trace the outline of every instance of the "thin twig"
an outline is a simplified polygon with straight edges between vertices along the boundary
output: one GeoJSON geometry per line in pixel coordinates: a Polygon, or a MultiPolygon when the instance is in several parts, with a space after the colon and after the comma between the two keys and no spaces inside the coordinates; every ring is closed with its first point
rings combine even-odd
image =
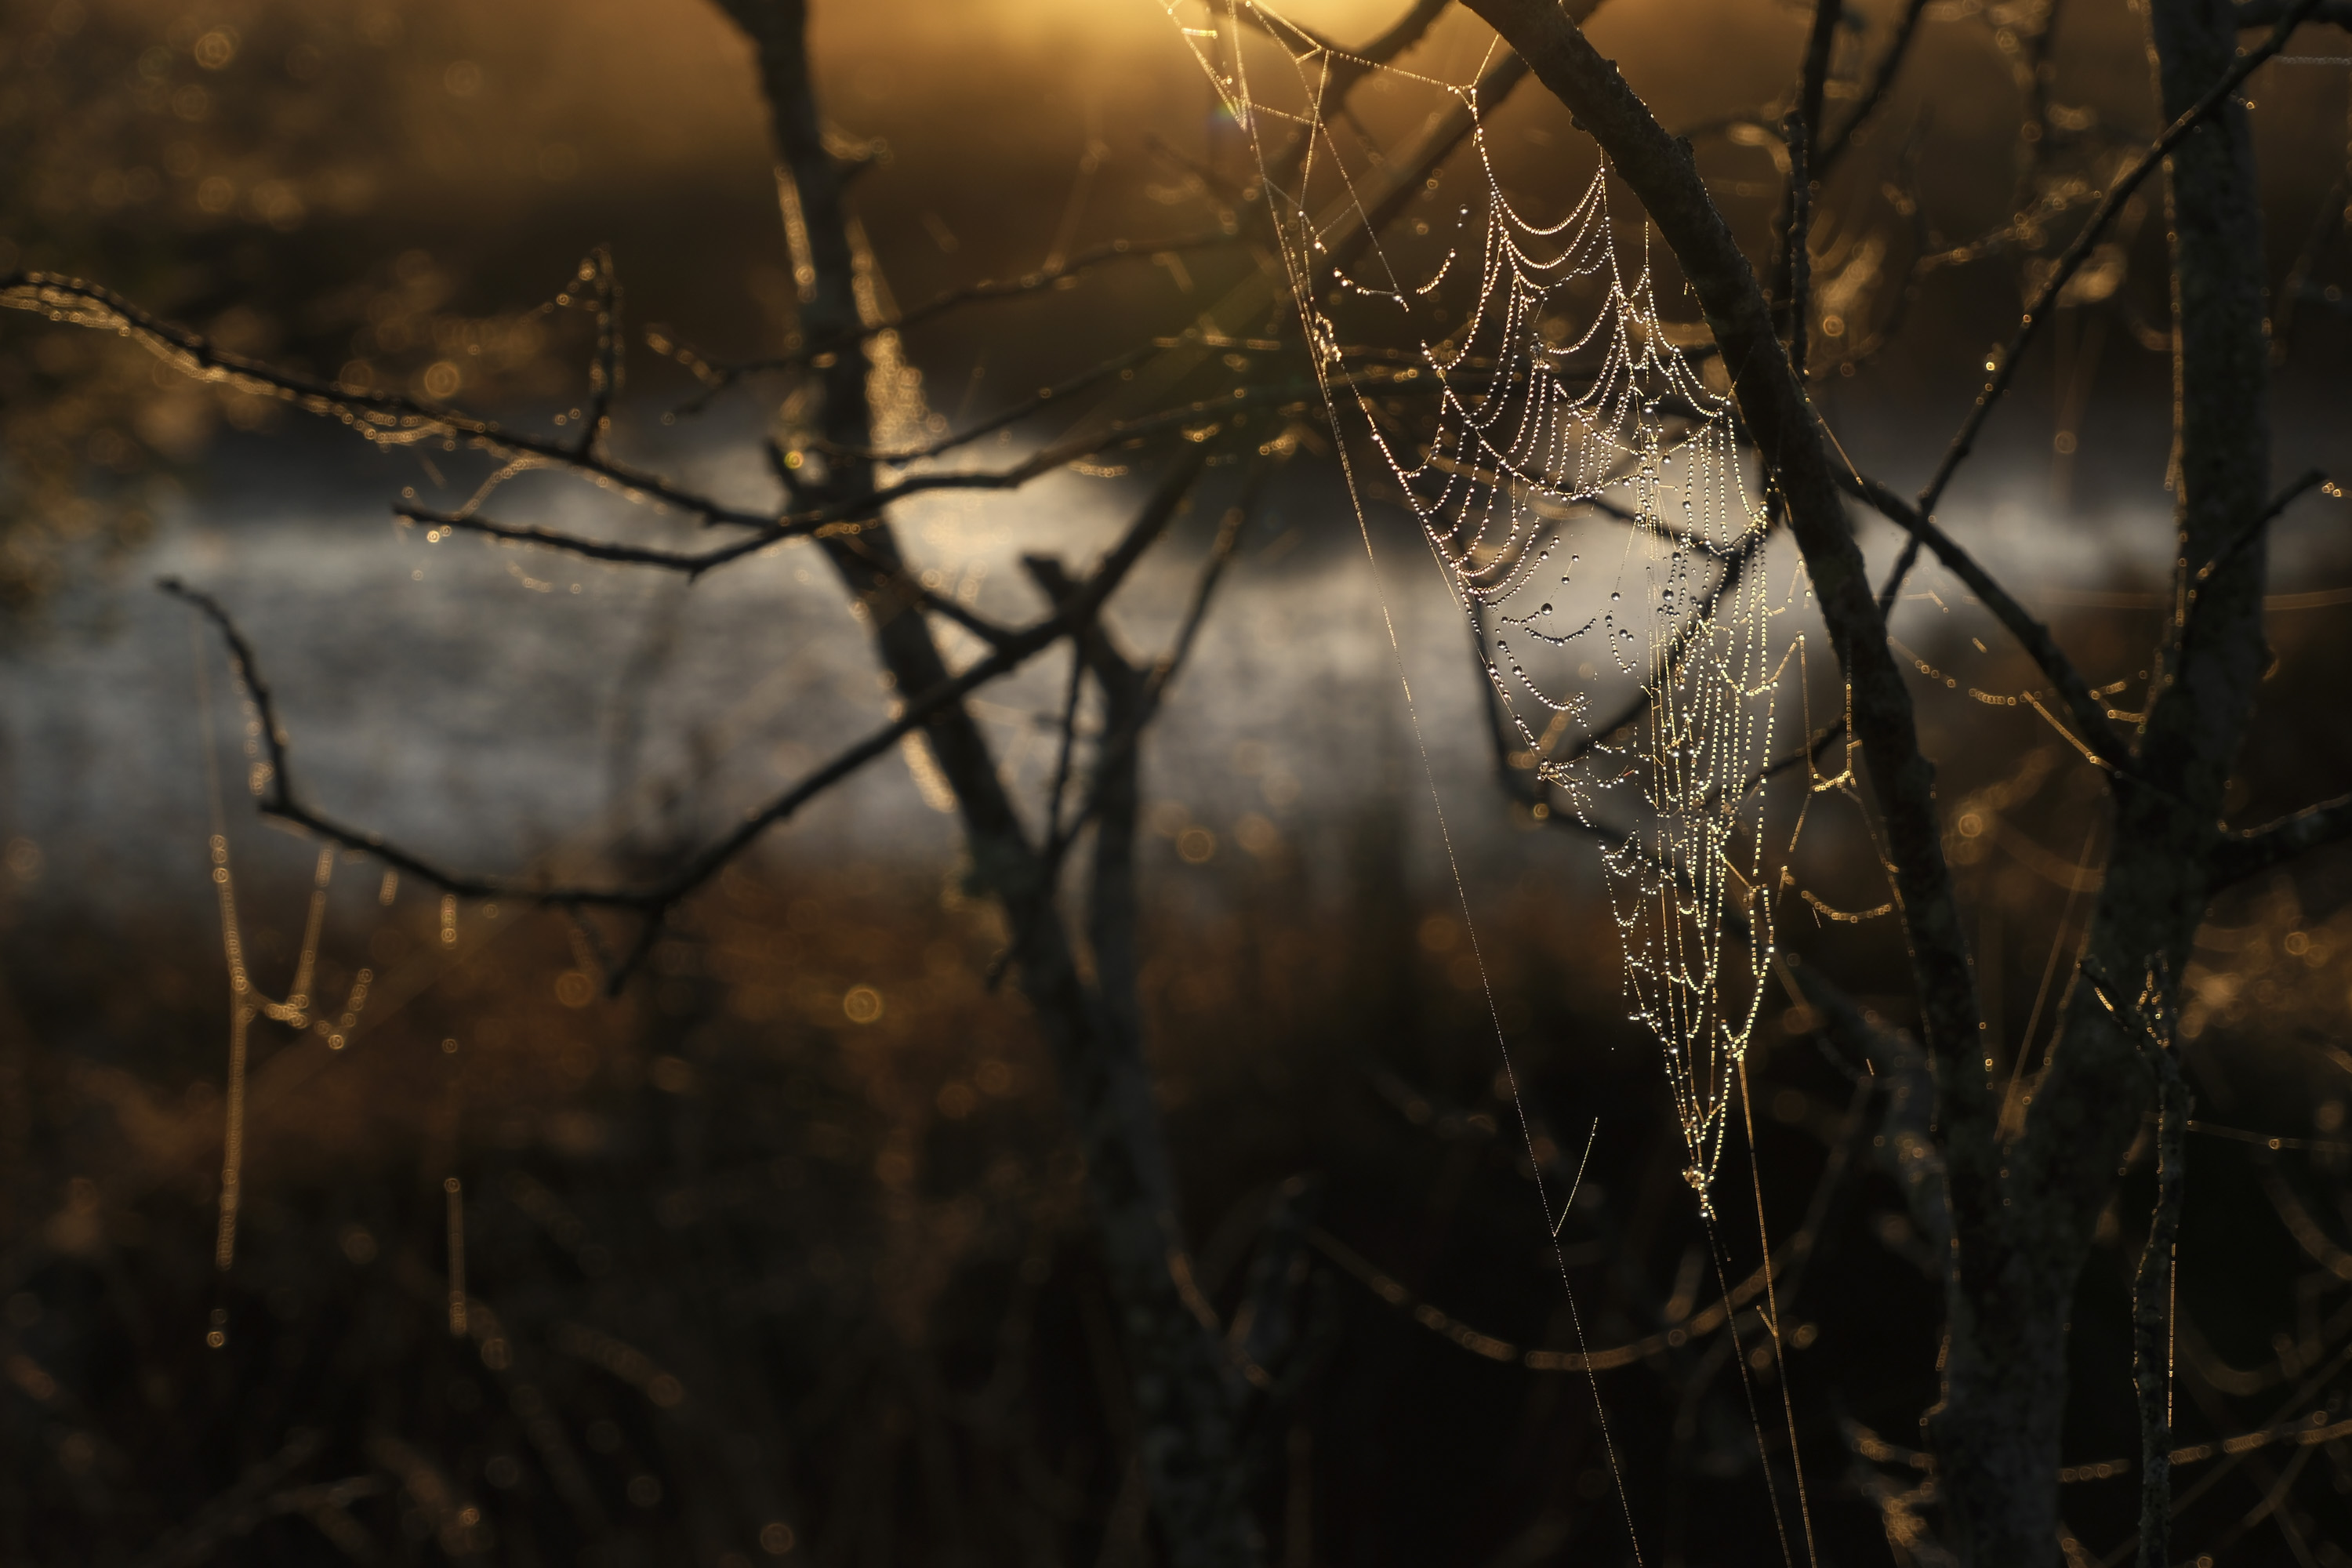
{"type": "Polygon", "coordinates": [[[2315,8],[2320,0],[2294,0],[2285,7],[2269,38],[2240,57],[2206,94],[2181,114],[2115,181],[2091,216],[2058,259],[2026,308],[2008,345],[1995,353],[1986,383],[1931,479],[1920,493],[1916,508],[1923,516],[1931,515],[1958,468],[1969,457],[1993,407],[2011,386],[2020,363],[2063,289],[2091,256],[2103,232],[2140,184],[2198,125],[2225,104],[2252,73],[2284,46],[2297,25],[2315,8]]]}
{"type": "Polygon", "coordinates": [[[228,352],[201,334],[154,315],[101,285],[58,274],[33,271],[0,273],[0,307],[47,312],[52,321],[121,331],[199,379],[228,381],[293,403],[313,414],[340,416],[370,440],[410,440],[428,432],[466,438],[486,450],[531,458],[608,481],[632,498],[659,501],[710,522],[756,528],[772,526],[773,514],[729,506],[645,470],[583,451],[576,443],[520,433],[487,417],[394,394],[355,389],[228,352]]]}
{"type": "MultiPolygon", "coordinates": [[[[737,546],[713,552],[686,552],[594,540],[534,525],[504,524],[478,515],[447,511],[404,502],[394,506],[394,515],[431,529],[468,531],[504,542],[549,548],[576,556],[619,564],[641,565],[681,572],[690,579],[741,555],[737,546]]],[[[1017,633],[982,616],[951,598],[925,587],[901,566],[892,591],[952,621],[992,646],[1001,646],[1017,633]]]]}
{"type": "Polygon", "coordinates": [[[687,552],[601,542],[533,525],[506,525],[464,512],[443,512],[405,503],[394,510],[418,521],[478,532],[510,542],[534,544],[608,562],[654,566],[698,576],[796,537],[852,533],[888,504],[915,495],[935,492],[1009,490],[1113,448],[1180,429],[1193,443],[1215,434],[1227,412],[1302,402],[1317,390],[1314,383],[1302,381],[1239,387],[1226,394],[1073,435],[1002,469],[961,469],[910,475],[881,487],[781,517],[758,520],[756,533],[703,552],[687,552]]]}
{"type": "Polygon", "coordinates": [[[2263,873],[2305,852],[2341,842],[2352,836],[2352,793],[2318,804],[2254,829],[2221,836],[2208,861],[2209,889],[2217,892],[2263,873]]]}
{"type": "Polygon", "coordinates": [[[1843,0],[1816,0],[1793,106],[1783,119],[1781,131],[1790,165],[1779,225],[1779,254],[1775,266],[1775,294],[1785,313],[1792,363],[1801,384],[1804,377],[1807,298],[1810,289],[1808,248],[1812,174],[1809,171],[1811,149],[1821,139],[1824,96],[1839,24],[1843,13],[1843,0]]]}
{"type": "Polygon", "coordinates": [[[2192,604],[2202,586],[2261,538],[2269,524],[2276,520],[2296,499],[2328,481],[2326,471],[2311,468],[2284,488],[2263,511],[2245,524],[2196,573],[2189,592],[2192,604]]]}
{"type": "Polygon", "coordinates": [[[1011,280],[986,279],[955,288],[899,316],[802,344],[789,353],[721,364],[674,346],[671,354],[692,370],[703,385],[695,396],[673,412],[678,416],[698,413],[720,394],[749,374],[800,369],[856,342],[890,331],[905,331],[968,304],[1014,298],[1053,289],[1082,273],[1109,263],[1245,244],[1243,237],[1213,232],[1152,241],[1113,240],[1071,256],[1055,267],[1042,268],[1011,280]]]}
{"type": "Polygon", "coordinates": [[[1094,771],[1097,781],[1057,836],[1046,847],[1045,858],[1049,870],[1061,863],[1076,837],[1102,805],[1100,778],[1135,747],[1185,660],[1204,619],[1212,595],[1237,544],[1242,529],[1252,515],[1273,465],[1262,463],[1252,475],[1242,494],[1227,510],[1195,586],[1185,617],[1171,647],[1153,667],[1129,723],[1103,740],[1094,771]]]}
{"type": "Polygon", "coordinates": [[[1816,179],[1825,180],[1853,145],[1885,98],[1906,58],[1929,0],[1909,0],[1870,84],[1859,97],[1853,110],[1834,134],[1827,138],[1814,161],[1816,179]]]}
{"type": "MultiPolygon", "coordinates": [[[[1783,126],[1790,169],[1787,188],[1788,219],[1784,245],[1787,279],[1787,338],[1791,368],[1801,384],[1807,367],[1811,279],[1810,271],[1811,181],[1808,173],[1808,152],[1811,131],[1803,119],[1792,113],[1783,126]]],[[[1838,0],[1821,0],[1821,11],[1833,11],[1838,0]]]]}
{"type": "Polygon", "coordinates": [[[1054,404],[1130,369],[1162,350],[1155,342],[1129,351],[1053,386],[1042,388],[1033,396],[961,431],[952,432],[925,445],[896,449],[836,447],[821,439],[812,439],[808,445],[821,452],[897,465],[933,458],[1016,424],[1054,404]]]}

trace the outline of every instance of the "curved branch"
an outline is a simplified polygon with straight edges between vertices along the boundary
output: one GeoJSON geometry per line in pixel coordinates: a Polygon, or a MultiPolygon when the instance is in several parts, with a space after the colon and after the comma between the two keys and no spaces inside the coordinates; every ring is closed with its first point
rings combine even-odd
{"type": "Polygon", "coordinates": [[[851,535],[888,504],[920,493],[1015,489],[1073,463],[1173,430],[1182,430],[1189,442],[1206,441],[1227,411],[1303,401],[1318,390],[1312,382],[1295,382],[1241,387],[1228,394],[1084,431],[1045,447],[1025,459],[1000,469],[958,469],[916,474],[878,488],[784,516],[760,520],[757,533],[705,552],[683,552],[599,542],[531,525],[499,524],[466,512],[442,512],[404,503],[394,510],[418,521],[477,532],[512,542],[537,544],[591,558],[682,571],[697,576],[790,539],[810,535],[830,538],[851,535]],[[1202,421],[1213,422],[1209,431],[1199,428],[1202,421]]]}
{"type": "Polygon", "coordinates": [[[2271,37],[2240,57],[2206,94],[2184,111],[2115,182],[2053,268],[2025,310],[2007,346],[1998,352],[1990,374],[1931,479],[1921,492],[1916,508],[1922,515],[1931,515],[1958,468],[1969,457],[1992,409],[2011,384],[2019,364],[2062,292],[2090,257],[2104,231],[2138,186],[2196,127],[2227,102],[2252,72],[2284,47],[2296,26],[2315,11],[2321,0],[2294,0],[2282,5],[2271,37]]]}
{"type": "Polygon", "coordinates": [[[2114,747],[2106,710],[2049,631],[1930,518],[1878,482],[1856,473],[1852,486],[1853,493],[1909,532],[1915,543],[1924,543],[1993,614],[2049,679],[2082,733],[2078,739],[2092,751],[2094,763],[2113,773],[2123,771],[2122,763],[2105,753],[2114,747]]]}
{"type": "Polygon", "coordinates": [[[248,644],[225,608],[211,596],[170,577],[157,586],[194,607],[216,626],[235,659],[237,676],[257,710],[271,772],[259,805],[264,814],[297,826],[462,898],[525,898],[549,906],[614,908],[640,911],[655,919],[704,884],[772,826],[920,729],[980,687],[1011,672],[1092,619],[1166,525],[1206,454],[1191,452],[1119,543],[1053,616],[1005,637],[989,656],[908,702],[898,718],[842,752],[744,819],[733,831],[694,855],[666,879],[641,888],[548,885],[456,872],[388,841],[383,835],[351,826],[307,805],[297,793],[291,769],[291,746],[276,712],[275,700],[248,644]]]}
{"type": "MultiPolygon", "coordinates": [[[[579,557],[619,564],[641,565],[679,572],[691,579],[745,552],[741,545],[695,553],[601,541],[535,525],[503,524],[474,513],[443,511],[410,503],[397,503],[393,510],[402,519],[428,527],[471,532],[503,542],[547,548],[579,557]]],[[[924,586],[902,567],[894,567],[896,595],[953,621],[993,646],[1001,647],[1016,633],[924,586]]]]}
{"type": "Polygon", "coordinates": [[[0,274],[0,307],[46,312],[54,321],[120,331],[199,379],[229,381],[289,402],[320,416],[340,416],[369,439],[410,438],[427,431],[465,437],[487,450],[530,458],[609,481],[633,498],[661,502],[711,522],[764,529],[775,521],[772,514],[729,506],[642,469],[595,454],[583,444],[525,435],[482,416],[428,404],[396,394],[361,391],[226,351],[198,332],[154,315],[102,285],[59,274],[20,270],[0,274]]]}
{"type": "Polygon", "coordinates": [[[1909,0],[1869,86],[1864,90],[1853,112],[1831,137],[1827,138],[1814,163],[1814,177],[1824,180],[1853,144],[1858,134],[1880,105],[1903,65],[1929,0],[1909,0]]]}
{"type": "Polygon", "coordinates": [[[1219,231],[1156,241],[1113,240],[1073,255],[1055,267],[1045,268],[1009,280],[985,279],[954,288],[898,316],[870,325],[864,324],[802,344],[785,354],[726,363],[716,363],[690,352],[673,349],[672,355],[692,371],[702,384],[696,395],[675,411],[682,415],[698,412],[739,380],[752,374],[799,369],[822,357],[885,332],[908,331],[967,304],[1015,298],[1054,289],[1085,272],[1108,263],[1245,244],[1246,237],[1219,231]]]}
{"type": "Polygon", "coordinates": [[[2352,838],[2352,794],[2313,805],[2255,829],[2224,834],[2214,847],[2209,862],[2209,889],[2215,892],[2276,868],[2305,852],[2352,838]]]}

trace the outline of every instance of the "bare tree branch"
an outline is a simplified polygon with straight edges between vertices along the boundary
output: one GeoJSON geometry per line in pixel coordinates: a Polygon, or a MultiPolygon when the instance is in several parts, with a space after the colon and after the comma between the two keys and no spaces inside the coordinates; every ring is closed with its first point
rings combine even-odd
{"type": "Polygon", "coordinates": [[[1128,352],[1053,386],[1041,389],[1036,395],[963,430],[949,433],[928,444],[893,450],[869,449],[844,453],[819,440],[810,443],[819,451],[898,465],[936,457],[1020,422],[1050,405],[1127,371],[1163,350],[1156,342],[1128,352]]]}
{"type": "Polygon", "coordinates": [[[1099,748],[1096,770],[1097,780],[1075,813],[1048,844],[1045,857],[1049,867],[1058,865],[1087,824],[1101,807],[1103,770],[1126,764],[1186,658],[1205,619],[1210,601],[1272,470],[1272,464],[1260,464],[1222,521],[1175,639],[1149,672],[1124,719],[1114,721],[1099,748]]]}
{"type": "Polygon", "coordinates": [[[2221,836],[2209,860],[2210,887],[2216,892],[2274,869],[2304,853],[2352,838],[2352,794],[2314,805],[2256,828],[2221,836]]]}
{"type": "Polygon", "coordinates": [[[1815,178],[1824,181],[1852,147],[1860,132],[1881,104],[1907,56],[1918,26],[1931,0],[1908,0],[1869,86],[1861,94],[1853,111],[1833,134],[1826,138],[1814,162],[1815,178]]]}
{"type": "Polygon", "coordinates": [[[2106,710],[2046,627],[2030,613],[1931,519],[1877,481],[1856,474],[1853,491],[1910,533],[1915,542],[1923,543],[1985,605],[2052,682],[2097,764],[2112,773],[2125,771],[2115,746],[2106,710]]]}
{"type": "Polygon", "coordinates": [[[2091,256],[2105,228],[2136,190],[2200,123],[2229,101],[2251,74],[2284,47],[2297,26],[2315,10],[2320,0],[2293,0],[2283,7],[2270,37],[2242,55],[2200,100],[2175,119],[2163,133],[2113,181],[2101,202],[2053,267],[2027,307],[2009,343],[1995,353],[1988,380],[1931,479],[1920,493],[1916,510],[1930,516],[1958,467],[1969,455],[1992,409],[2012,383],[2017,368],[2063,289],[2091,256]]]}
{"type": "Polygon", "coordinates": [[[700,411],[715,397],[749,374],[803,368],[820,357],[887,331],[906,331],[969,304],[1010,299],[1055,289],[1065,281],[1106,264],[1244,245],[1247,237],[1213,231],[1156,241],[1112,240],[1073,255],[1055,267],[1042,268],[1010,280],[984,279],[950,289],[895,318],[824,334],[783,354],[737,362],[716,362],[673,344],[668,352],[698,377],[701,389],[675,413],[684,415],[700,411]]]}
{"type": "Polygon", "coordinates": [[[2195,574],[2188,587],[2192,609],[2201,589],[2261,539],[2265,529],[2286,510],[2295,500],[2327,482],[2326,471],[2315,468],[2305,470],[2273,497],[2264,510],[2243,524],[2195,574]]]}
{"type": "Polygon", "coordinates": [[[1935,1079],[1918,1045],[1875,1020],[1824,974],[1792,954],[1784,954],[1784,978],[1821,1029],[1849,1059],[1867,1063],[1875,1075],[1891,1081],[1884,1122],[1884,1163],[1903,1192],[1915,1226],[1938,1257],[1948,1250],[1953,1234],[1942,1152],[1934,1139],[1935,1079]]]}
{"type": "Polygon", "coordinates": [[[2158,1112],[2157,1198],[2133,1282],[2133,1370],[2142,1438],[2142,1478],[2137,1562],[2140,1568],[2166,1568],[2171,1513],[2171,1362],[2174,1252],[2182,1209],[2186,1127],[2193,1108],[2167,1008],[2174,985],[2152,970],[2136,1001],[2126,1001],[2087,963],[2082,971],[2107,1012],[2134,1035],[2157,1082],[2158,1112]]]}
{"type": "Polygon", "coordinates": [[[742,820],[733,831],[690,858],[667,877],[640,889],[555,885],[455,872],[388,841],[381,835],[351,826],[309,805],[296,788],[291,768],[291,745],[252,649],[224,607],[211,596],[168,577],[158,586],[204,613],[222,634],[259,717],[270,773],[258,805],[264,814],[299,826],[461,898],[525,898],[546,905],[627,909],[657,915],[700,887],[767,830],[941,714],[979,687],[1013,671],[1093,617],[1164,527],[1197,470],[1202,453],[1190,453],[1120,542],[1055,614],[1009,636],[992,652],[956,676],[911,700],[897,719],[841,752],[742,820]]]}
{"type": "Polygon", "coordinates": [[[1789,169],[1780,213],[1774,226],[1776,237],[1772,288],[1773,302],[1782,317],[1796,375],[1801,384],[1805,372],[1810,259],[1811,153],[1820,138],[1824,96],[1837,28],[1844,9],[1841,0],[1816,0],[1801,61],[1794,104],[1782,122],[1782,138],[1789,155],[1789,169]]]}
{"type": "Polygon", "coordinates": [[[44,312],[53,321],[122,331],[199,379],[225,381],[295,404],[309,413],[340,417],[370,441],[399,443],[433,432],[467,438],[484,450],[530,458],[608,481],[633,498],[659,501],[709,522],[766,529],[775,523],[772,514],[728,506],[644,469],[594,455],[576,443],[520,433],[484,416],[392,394],[354,389],[231,353],[189,329],[153,315],[103,286],[56,273],[16,271],[0,275],[0,307],[44,312]]]}
{"type": "Polygon", "coordinates": [[[625,344],[623,331],[623,292],[609,252],[600,245],[582,270],[596,291],[595,322],[598,338],[597,353],[591,365],[590,397],[584,413],[576,448],[581,458],[591,458],[609,431],[611,410],[621,386],[625,344]]]}
{"type": "MultiPolygon", "coordinates": [[[[509,543],[543,547],[576,556],[614,563],[648,566],[682,573],[691,579],[745,554],[741,544],[707,552],[687,552],[595,540],[535,525],[503,524],[474,513],[447,511],[403,501],[393,506],[395,516],[429,528],[471,532],[509,543]]],[[[898,597],[944,616],[995,647],[1002,647],[1017,633],[927,587],[903,567],[898,567],[892,591],[898,597]]],[[[757,543],[761,549],[774,541],[763,539],[757,543]]]]}
{"type": "MultiPolygon", "coordinates": [[[[474,513],[448,511],[402,501],[392,508],[396,516],[431,529],[467,531],[509,543],[536,545],[584,558],[616,563],[651,566],[678,571],[693,577],[736,558],[743,552],[740,544],[713,551],[685,552],[595,540],[531,524],[506,524],[474,513]]],[[[756,542],[761,547],[771,542],[763,538],[756,542]]]]}

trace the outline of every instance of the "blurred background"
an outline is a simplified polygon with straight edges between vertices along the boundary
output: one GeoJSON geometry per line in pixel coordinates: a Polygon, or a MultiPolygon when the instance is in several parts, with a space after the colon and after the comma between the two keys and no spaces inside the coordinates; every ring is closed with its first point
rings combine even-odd
{"type": "MultiPolygon", "coordinates": [[[[430,891],[261,822],[245,789],[250,721],[216,646],[152,581],[174,574],[218,595],[252,637],[313,796],[442,860],[491,871],[644,872],[719,831],[878,721],[888,695],[857,620],[804,546],[775,550],[693,585],[594,563],[485,549],[394,527],[389,504],[453,504],[472,487],[464,454],[380,449],[287,407],[30,314],[0,316],[0,1554],[16,1563],[1141,1563],[1153,1560],[1111,1310],[1049,1065],[1013,988],[991,984],[1005,935],[919,763],[874,765],[766,840],[679,913],[647,972],[615,1000],[598,994],[597,960],[562,919],[527,907],[448,909],[430,891]],[[235,1266],[215,1269],[229,1013],[214,851],[224,838],[244,952],[273,994],[308,950],[318,996],[347,1005],[303,1034],[256,1025],[235,1266]]],[[[1203,1293],[1231,1312],[1272,1202],[1312,1215],[1308,1354],[1278,1422],[1253,1437],[1266,1555],[1286,1565],[1776,1561],[1801,1470],[1822,1562],[1913,1561],[1920,1413],[1934,1399],[1940,1295],[1877,1157],[1881,1100],[1793,995],[1769,996],[1750,1067],[1756,1158],[1727,1156],[1711,1243],[1654,1045],[1625,1020],[1617,937],[1592,837],[1499,783],[1471,637],[1406,514],[1374,501],[1360,533],[1310,413],[1145,747],[1144,1002],[1203,1293]],[[1572,1319],[1519,1135],[1563,1184],[1587,1158],[1563,1231],[1572,1319]],[[1735,1290],[1759,1261],[1759,1216],[1790,1336],[1784,1367],[1735,1290]]],[[[583,311],[548,303],[609,246],[637,346],[616,447],[730,498],[766,496],[761,448],[782,386],[754,380],[701,413],[683,361],[774,354],[795,320],[763,107],[748,50],[713,5],[575,0],[0,0],[0,262],[101,281],[227,348],[523,421],[577,405],[595,338],[583,311]]],[[[906,306],[1116,239],[1138,258],[1013,300],[940,316],[902,346],[924,405],[957,426],[1149,336],[1177,333],[1259,262],[1247,247],[1161,251],[1148,243],[1240,230],[1231,121],[1160,6],[819,1],[820,94],[844,144],[867,143],[852,200],[887,296],[906,306]]],[[[2155,129],[2141,18],[2116,0],[1937,0],[1815,232],[1820,401],[1862,468],[1916,486],[1972,399],[1995,342],[2089,200],[2155,129]]],[[[2200,1105],[2181,1241],[2182,1443],[2341,1416],[2352,1360],[2352,865],[2318,857],[2216,908],[2181,1022],[2200,1105]]],[[[2129,211],[1943,510],[1949,528],[2052,620],[2095,683],[2146,665],[2168,601],[2168,317],[2159,200],[2129,211]]],[[[2102,792],[2039,718],[1969,699],[2031,679],[1980,614],[1925,569],[1895,625],[1921,669],[1999,1058],[2030,1075],[2096,888],[2102,792]]],[[[2253,80],[2275,290],[2279,465],[2350,472],[2344,243],[2352,47],[2315,28],[2253,80]]],[[[1592,23],[1764,256],[1781,189],[1765,109],[1787,90],[1811,12],[1768,0],[1655,0],[1592,23]]],[[[2241,821],[2339,793],[2352,763],[2339,712],[2352,599],[2341,498],[2315,498],[2279,525],[2271,603],[2278,660],[2247,760],[2241,821]]],[[[924,498],[894,514],[929,582],[1010,622],[1042,608],[1019,568],[1024,552],[1084,560],[1140,504],[1149,472],[1057,473],[1012,494],[924,498]]],[[[2129,1384],[2128,1289],[2154,1180],[2143,1150],[2105,1230],[2074,1322],[2076,1388],[2067,1442],[2072,1562],[2118,1560],[2138,1450],[2129,1384]]],[[[2352,1539],[2352,1447],[2289,1436],[2178,1473],[2184,1561],[2339,1563],[2352,1539]]],[[[1596,164],[1563,111],[1533,86],[1486,117],[1487,166],[1530,213],[1561,212],[1596,164]]],[[[1908,1021],[1898,932],[1798,910],[1781,939],[1895,1024],[1908,1021]]],[[[1132,648],[1164,647],[1234,479],[1216,475],[1113,623],[1132,648]]],[[[976,705],[1017,788],[1054,768],[1060,677],[1041,665],[976,705]]],[[[1828,906],[1864,909],[1879,886],[1861,819],[1824,820],[1804,866],[1828,906]]],[[[614,526],[625,509],[581,487],[529,479],[517,521],[614,526]]],[[[1445,17],[1401,64],[1466,82],[1492,37],[1445,17]]],[[[1890,7],[1849,19],[1832,104],[1851,103],[1887,45],[1890,7]]],[[[1318,0],[1295,15],[1343,40],[1381,30],[1388,6],[1318,0]]],[[[1033,420],[992,454],[1033,450],[1054,429],[1033,420]]]]}

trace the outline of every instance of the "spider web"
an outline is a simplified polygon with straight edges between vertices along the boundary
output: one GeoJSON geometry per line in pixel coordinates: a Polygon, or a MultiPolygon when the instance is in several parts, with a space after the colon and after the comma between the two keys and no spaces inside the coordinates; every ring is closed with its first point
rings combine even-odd
{"type": "Polygon", "coordinates": [[[1544,222],[1508,192],[1477,89],[1351,57],[1254,0],[1167,0],[1247,153],[1335,428],[1360,523],[1374,502],[1399,504],[1413,518],[1470,627],[1518,767],[1530,770],[1566,808],[1597,832],[1622,952],[1627,1012],[1658,1041],[1686,1150],[1685,1176],[1707,1216],[1734,1089],[1758,1020],[1775,950],[1761,817],[1778,684],[1790,655],[1773,650],[1774,605],[1760,562],[1771,518],[1744,484],[1728,395],[1708,379],[1706,331],[1661,314],[1644,234],[1637,251],[1620,237],[1601,170],[1560,216],[1544,222]],[[1400,182],[1414,174],[1382,153],[1380,120],[1412,127],[1467,112],[1467,140],[1399,206],[1400,182]],[[1591,815],[1612,796],[1628,799],[1640,826],[1619,835],[1591,815]],[[1608,687],[1638,689],[1640,700],[1596,711],[1608,687]]]}

